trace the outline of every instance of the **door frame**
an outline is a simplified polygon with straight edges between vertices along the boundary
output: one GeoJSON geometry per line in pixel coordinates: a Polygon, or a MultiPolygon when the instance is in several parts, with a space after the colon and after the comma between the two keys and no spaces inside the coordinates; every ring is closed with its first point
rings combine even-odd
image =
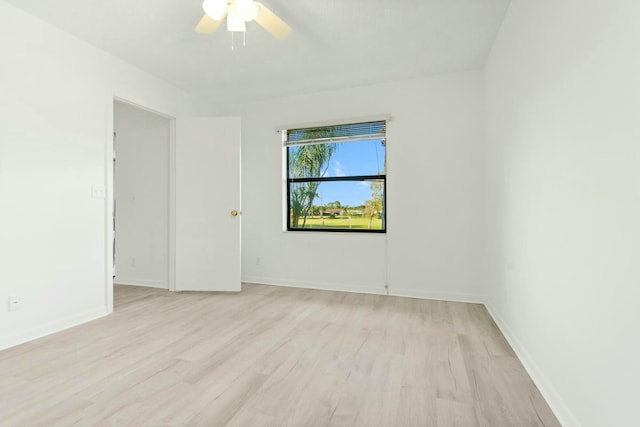
{"type": "Polygon", "coordinates": [[[113,217],[114,203],[114,173],[113,168],[115,119],[114,104],[117,101],[160,116],[169,120],[169,163],[168,167],[169,179],[168,198],[169,202],[168,241],[169,252],[168,257],[168,285],[169,291],[176,291],[175,281],[176,249],[175,241],[176,223],[175,219],[176,211],[175,196],[176,182],[176,141],[175,136],[176,118],[171,115],[146,106],[129,98],[115,95],[109,97],[107,111],[107,134],[105,148],[105,231],[105,297],[107,313],[112,313],[114,308],[114,297],[113,262],[114,252],[113,247],[114,225],[113,217]]]}

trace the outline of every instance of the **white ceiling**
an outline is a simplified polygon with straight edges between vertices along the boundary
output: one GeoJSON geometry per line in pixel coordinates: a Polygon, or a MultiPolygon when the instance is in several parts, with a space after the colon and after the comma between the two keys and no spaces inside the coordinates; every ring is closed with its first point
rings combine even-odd
{"type": "Polygon", "coordinates": [[[203,14],[199,0],[5,0],[10,3],[189,92],[223,102],[229,100],[244,101],[363,85],[479,68],[483,66],[510,0],[260,0],[295,29],[288,39],[276,40],[254,22],[248,24],[246,48],[237,37],[235,51],[231,51],[231,36],[223,26],[214,35],[198,35],[192,30],[203,14]]]}

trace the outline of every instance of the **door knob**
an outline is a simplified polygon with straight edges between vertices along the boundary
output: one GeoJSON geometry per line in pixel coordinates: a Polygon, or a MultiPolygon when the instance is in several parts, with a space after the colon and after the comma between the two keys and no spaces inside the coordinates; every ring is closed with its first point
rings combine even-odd
{"type": "Polygon", "coordinates": [[[234,217],[238,215],[238,211],[237,210],[233,210],[230,212],[231,216],[235,216],[234,217]]]}

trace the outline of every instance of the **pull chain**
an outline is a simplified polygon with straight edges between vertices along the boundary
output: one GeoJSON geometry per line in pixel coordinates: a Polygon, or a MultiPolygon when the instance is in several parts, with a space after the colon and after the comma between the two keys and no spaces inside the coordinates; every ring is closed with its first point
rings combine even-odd
{"type": "MultiPolygon", "coordinates": [[[[231,31],[231,50],[233,51],[235,50],[234,43],[235,35],[235,31],[231,31]]],[[[243,32],[243,44],[242,42],[243,47],[246,47],[246,32],[247,31],[243,32]]]]}

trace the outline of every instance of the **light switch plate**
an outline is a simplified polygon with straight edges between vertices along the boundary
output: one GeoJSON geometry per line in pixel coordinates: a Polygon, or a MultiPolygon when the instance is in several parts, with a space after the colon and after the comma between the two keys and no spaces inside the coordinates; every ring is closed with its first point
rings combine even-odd
{"type": "Polygon", "coordinates": [[[92,198],[100,199],[104,199],[106,194],[106,191],[104,186],[94,185],[92,187],[92,198]]]}

